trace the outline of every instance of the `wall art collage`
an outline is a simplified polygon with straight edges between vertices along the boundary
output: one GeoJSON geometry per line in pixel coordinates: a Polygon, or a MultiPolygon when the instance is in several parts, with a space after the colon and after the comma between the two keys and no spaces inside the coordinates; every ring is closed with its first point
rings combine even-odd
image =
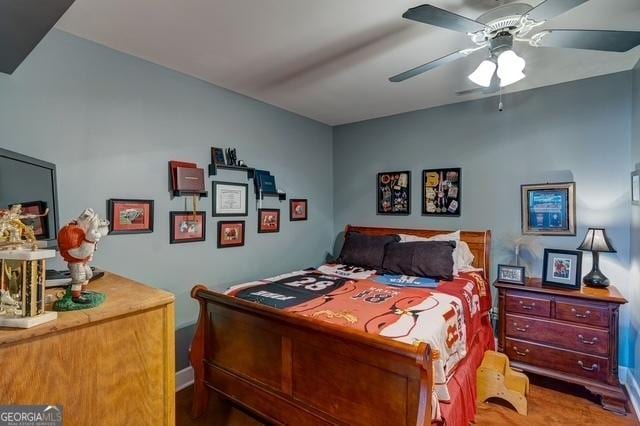
{"type": "MultiPolygon", "coordinates": [[[[199,168],[195,162],[169,161],[169,190],[172,197],[191,197],[193,208],[189,211],[169,211],[169,244],[201,242],[206,240],[206,211],[198,211],[198,201],[208,196],[205,186],[204,168],[199,168]]],[[[244,246],[246,241],[246,222],[237,218],[249,216],[249,187],[248,183],[220,181],[214,180],[212,184],[212,216],[234,218],[234,220],[221,220],[217,222],[217,248],[224,248],[244,246]]],[[[113,235],[150,233],[154,232],[154,200],[142,199],[108,199],[107,204],[107,213],[110,224],[109,233],[113,235]]],[[[270,178],[274,187],[272,192],[261,191],[261,196],[256,198],[258,203],[257,216],[257,233],[280,233],[280,208],[262,208],[262,201],[265,195],[274,195],[280,201],[286,200],[286,194],[275,189],[275,181],[269,172],[260,170],[261,174],[270,178]]],[[[234,170],[246,173],[247,180],[256,178],[256,170],[247,166],[244,161],[237,159],[237,150],[231,148],[225,149],[212,147],[209,169],[209,176],[216,176],[218,169],[234,170]]],[[[308,220],[308,199],[289,199],[289,217],[291,222],[308,220]]],[[[36,228],[43,233],[47,230],[36,228]]],[[[38,205],[34,209],[43,208],[38,205]]]]}

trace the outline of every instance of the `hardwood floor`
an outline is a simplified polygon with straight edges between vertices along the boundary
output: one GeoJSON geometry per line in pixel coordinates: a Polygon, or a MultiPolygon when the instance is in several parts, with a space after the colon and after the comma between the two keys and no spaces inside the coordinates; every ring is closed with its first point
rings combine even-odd
{"type": "MultiPolygon", "coordinates": [[[[579,387],[538,377],[532,377],[530,394],[528,398],[528,416],[521,416],[512,409],[493,402],[482,404],[478,407],[478,414],[476,420],[476,425],[503,425],[524,426],[541,425],[548,426],[591,425],[622,426],[640,425],[637,417],[633,414],[622,416],[603,410],[589,392],[579,387]]],[[[201,419],[191,420],[190,411],[192,388],[190,387],[176,394],[176,425],[181,426],[257,426],[262,424],[240,411],[232,408],[227,408],[213,397],[207,412],[201,419]]]]}

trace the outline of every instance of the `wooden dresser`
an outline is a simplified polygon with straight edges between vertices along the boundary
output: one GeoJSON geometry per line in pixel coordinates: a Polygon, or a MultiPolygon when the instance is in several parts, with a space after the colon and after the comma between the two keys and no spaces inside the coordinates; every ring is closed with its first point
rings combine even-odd
{"type": "Polygon", "coordinates": [[[107,297],[104,304],[96,308],[80,311],[60,313],[57,320],[29,329],[0,328],[0,404],[62,405],[64,425],[174,425],[175,402],[174,296],[170,293],[141,284],[107,272],[103,277],[90,284],[88,289],[106,293],[107,297]]]}
{"type": "Polygon", "coordinates": [[[530,372],[582,385],[593,393],[601,396],[601,404],[606,409],[621,413],[627,412],[627,400],[618,380],[618,321],[620,305],[627,302],[615,287],[611,286],[607,289],[585,287],[576,291],[541,287],[541,279],[529,279],[525,286],[495,282],[494,286],[499,289],[499,311],[500,315],[499,350],[507,355],[515,367],[530,372]]]}

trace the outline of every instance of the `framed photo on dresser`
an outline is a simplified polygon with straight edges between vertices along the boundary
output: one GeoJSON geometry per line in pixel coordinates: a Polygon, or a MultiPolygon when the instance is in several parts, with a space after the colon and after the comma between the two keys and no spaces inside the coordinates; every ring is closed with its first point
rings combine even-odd
{"type": "Polygon", "coordinates": [[[441,169],[431,169],[423,170],[422,175],[422,215],[431,216],[461,216],[461,190],[462,186],[461,177],[461,168],[443,168],[441,169]]]}
{"type": "Polygon", "coordinates": [[[378,173],[376,186],[377,196],[377,214],[382,215],[410,215],[410,204],[411,198],[410,183],[411,171],[398,171],[396,172],[386,172],[378,173]]]}
{"type": "Polygon", "coordinates": [[[543,286],[563,288],[573,290],[579,290],[581,287],[581,277],[582,255],[581,251],[555,249],[545,249],[544,252],[542,282],[543,286]]]}
{"type": "Polygon", "coordinates": [[[575,182],[565,182],[561,183],[521,185],[522,233],[528,235],[576,236],[575,182]]]}

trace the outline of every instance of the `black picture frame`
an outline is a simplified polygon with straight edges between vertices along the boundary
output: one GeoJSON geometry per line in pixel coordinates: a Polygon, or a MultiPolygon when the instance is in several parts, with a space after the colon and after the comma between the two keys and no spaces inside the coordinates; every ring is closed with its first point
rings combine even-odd
{"type": "Polygon", "coordinates": [[[521,185],[521,224],[522,234],[527,235],[560,236],[576,236],[576,182],[559,182],[557,183],[529,184],[521,185]],[[537,223],[533,224],[534,217],[537,223]]]}
{"type": "Polygon", "coordinates": [[[212,217],[243,217],[248,216],[248,184],[235,182],[213,181],[212,184],[212,190],[213,194],[212,199],[212,217]],[[238,213],[220,213],[218,207],[217,203],[218,197],[218,191],[221,186],[233,186],[245,189],[244,190],[244,208],[242,212],[238,213]]]}
{"type": "Polygon", "coordinates": [[[197,242],[201,242],[206,240],[206,211],[196,211],[195,215],[200,218],[201,228],[201,236],[193,238],[181,238],[177,236],[175,230],[176,226],[176,221],[179,217],[186,216],[195,216],[193,211],[170,211],[170,244],[177,244],[197,242]]]}
{"type": "Polygon", "coordinates": [[[280,232],[280,213],[281,215],[280,209],[266,208],[259,208],[258,211],[258,218],[257,222],[258,227],[257,232],[260,233],[276,233],[280,232]],[[263,221],[263,214],[267,214],[272,213],[276,215],[276,228],[272,229],[268,229],[263,227],[264,226],[263,221]]]}
{"type": "Polygon", "coordinates": [[[460,217],[462,208],[462,168],[458,167],[447,168],[425,169],[422,172],[421,195],[423,216],[446,217],[460,217]]]}
{"type": "Polygon", "coordinates": [[[211,147],[211,164],[220,165],[226,165],[226,161],[224,149],[222,148],[215,147],[211,147]]]}
{"type": "MultiPolygon", "coordinates": [[[[49,226],[49,221],[46,215],[43,217],[38,217],[31,219],[23,219],[22,222],[28,226],[33,226],[32,221],[37,221],[42,232],[37,234],[35,226],[34,228],[34,234],[37,240],[48,240],[51,238],[49,226]]],[[[28,202],[16,203],[9,205],[10,209],[17,204],[20,204],[22,209],[22,214],[43,214],[47,209],[47,203],[44,201],[32,201],[28,202]],[[28,211],[33,207],[37,207],[37,212],[28,211]]]]}
{"type": "Polygon", "coordinates": [[[289,199],[289,221],[304,221],[308,220],[308,199],[289,199]],[[296,216],[294,213],[294,205],[300,203],[304,203],[304,216],[296,216]]]}
{"type": "Polygon", "coordinates": [[[582,252],[574,250],[552,249],[545,248],[543,262],[542,287],[548,287],[561,288],[569,290],[579,290],[581,287],[582,252]]]}
{"type": "Polygon", "coordinates": [[[109,235],[141,234],[148,233],[153,233],[154,229],[154,200],[146,199],[109,199],[107,202],[107,217],[109,221],[109,235]],[[114,218],[115,207],[119,204],[147,204],[149,208],[149,224],[143,229],[138,229],[122,230],[116,229],[116,226],[114,218]]]}
{"type": "Polygon", "coordinates": [[[508,265],[504,264],[499,264],[497,274],[497,281],[504,283],[516,284],[521,285],[525,285],[526,281],[525,272],[525,267],[523,266],[508,265]]]}
{"type": "Polygon", "coordinates": [[[376,174],[376,211],[378,215],[411,215],[411,171],[405,170],[401,171],[381,172],[376,174]]]}
{"type": "Polygon", "coordinates": [[[631,201],[632,205],[636,205],[636,206],[640,205],[640,170],[636,170],[631,173],[631,201]]]}
{"type": "Polygon", "coordinates": [[[246,221],[241,221],[235,220],[237,221],[219,221],[218,223],[217,244],[217,248],[225,248],[240,247],[245,245],[246,237],[246,221]],[[241,225],[241,237],[240,242],[236,243],[226,244],[222,242],[222,230],[225,225],[241,225]]]}

